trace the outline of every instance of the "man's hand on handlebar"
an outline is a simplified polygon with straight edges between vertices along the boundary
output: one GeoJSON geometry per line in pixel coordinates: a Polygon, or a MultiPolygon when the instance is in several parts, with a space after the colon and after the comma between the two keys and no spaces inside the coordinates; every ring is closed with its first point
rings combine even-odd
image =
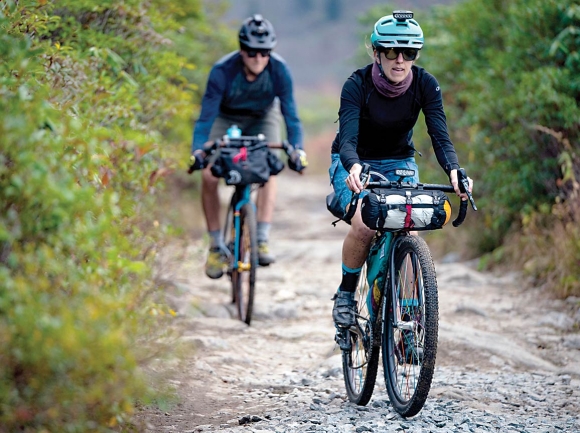
{"type": "Polygon", "coordinates": [[[295,149],[289,154],[288,163],[288,167],[292,170],[300,173],[308,166],[308,162],[306,154],[303,149],[295,149]]]}
{"type": "Polygon", "coordinates": [[[189,166],[188,173],[190,174],[194,171],[203,169],[205,165],[205,153],[201,150],[196,150],[190,155],[189,162],[189,166]]]}

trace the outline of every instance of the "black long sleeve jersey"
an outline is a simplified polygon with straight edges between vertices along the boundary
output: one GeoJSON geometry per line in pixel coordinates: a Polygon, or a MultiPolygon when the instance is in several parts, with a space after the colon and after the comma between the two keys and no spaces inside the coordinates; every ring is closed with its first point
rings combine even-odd
{"type": "Polygon", "coordinates": [[[420,67],[412,66],[413,80],[410,87],[403,95],[393,98],[387,98],[380,94],[372,82],[372,64],[354,72],[345,83],[342,90],[339,114],[339,129],[332,145],[332,153],[340,153],[341,162],[347,171],[361,159],[401,159],[413,156],[415,151],[412,139],[413,129],[421,110],[424,114],[428,132],[438,161],[447,174],[453,169],[459,168],[457,156],[453,145],[449,137],[439,84],[433,76],[420,67]]]}

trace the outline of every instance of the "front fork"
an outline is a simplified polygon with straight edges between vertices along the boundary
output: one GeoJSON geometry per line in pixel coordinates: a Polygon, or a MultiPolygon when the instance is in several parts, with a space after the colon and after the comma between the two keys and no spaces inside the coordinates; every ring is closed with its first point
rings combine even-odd
{"type": "MultiPolygon", "coordinates": [[[[386,293],[383,293],[383,300],[382,317],[383,321],[390,320],[394,328],[403,331],[407,330],[416,333],[418,326],[416,320],[413,320],[413,315],[409,315],[409,320],[403,320],[403,311],[397,305],[404,307],[416,307],[422,304],[421,298],[421,291],[417,290],[416,297],[401,299],[400,287],[397,287],[397,277],[395,274],[395,260],[394,253],[399,243],[406,238],[404,236],[396,236],[393,241],[389,252],[389,269],[387,277],[386,293]]],[[[417,257],[413,256],[411,265],[413,269],[413,277],[418,279],[417,270],[417,257]]]]}
{"type": "Polygon", "coordinates": [[[233,251],[231,251],[232,257],[232,269],[240,272],[249,271],[252,265],[251,263],[244,263],[240,258],[241,238],[240,234],[241,226],[241,210],[244,205],[250,202],[256,211],[255,205],[251,200],[251,185],[246,185],[242,187],[236,187],[237,189],[235,193],[238,198],[235,203],[233,211],[233,228],[232,226],[233,251]]]}

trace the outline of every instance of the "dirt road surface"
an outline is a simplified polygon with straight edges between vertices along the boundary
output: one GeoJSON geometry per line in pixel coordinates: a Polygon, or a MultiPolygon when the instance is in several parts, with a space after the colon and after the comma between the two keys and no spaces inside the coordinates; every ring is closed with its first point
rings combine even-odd
{"type": "MultiPolygon", "coordinates": [[[[401,419],[390,406],[380,370],[372,400],[365,408],[359,408],[348,402],[344,388],[339,350],[333,340],[334,330],[331,318],[331,298],[340,281],[341,247],[347,227],[343,222],[336,227],[331,226],[332,216],[325,210],[324,197],[330,190],[326,176],[300,176],[286,170],[279,176],[279,192],[270,245],[278,260],[275,265],[259,269],[254,319],[249,327],[237,320],[230,302],[230,285],[228,279],[210,280],[202,273],[206,247],[202,240],[192,242],[177,267],[175,262],[165,277],[170,283],[167,293],[168,302],[176,309],[183,342],[194,350],[183,365],[169,372],[180,401],[166,408],[145,410],[138,415],[144,432],[246,431],[259,432],[465,431],[476,432],[580,432],[580,299],[558,300],[549,299],[540,289],[524,289],[521,277],[516,273],[499,276],[476,271],[474,262],[461,262],[452,254],[436,262],[440,299],[440,328],[436,370],[431,391],[424,409],[413,419],[401,419]]],[[[224,189],[224,201],[230,191],[224,189]]]]}

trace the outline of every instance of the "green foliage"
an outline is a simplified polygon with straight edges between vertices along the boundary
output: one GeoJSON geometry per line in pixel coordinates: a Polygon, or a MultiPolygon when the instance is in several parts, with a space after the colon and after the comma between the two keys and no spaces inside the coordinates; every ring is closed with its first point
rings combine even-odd
{"type": "Polygon", "coordinates": [[[570,24],[565,1],[532,1],[488,2],[472,0],[451,8],[439,8],[425,27],[426,34],[433,34],[425,48],[430,68],[453,96],[451,103],[463,111],[458,125],[465,128],[470,138],[465,150],[474,154],[474,174],[477,178],[482,207],[490,216],[485,223],[495,239],[487,248],[492,249],[498,245],[513,224],[519,222],[520,214],[532,211],[542,204],[552,202],[557,193],[556,182],[559,173],[558,158],[560,147],[553,138],[538,131],[538,125],[558,131],[569,131],[577,140],[579,112],[574,81],[578,75],[578,64],[563,56],[563,49],[553,49],[554,42],[570,24]],[[437,59],[428,57],[430,52],[437,52],[437,59]]]}
{"type": "Polygon", "coordinates": [[[0,423],[2,431],[109,431],[128,420],[137,401],[147,401],[154,391],[146,385],[138,367],[140,360],[152,355],[147,341],[159,336],[159,312],[171,313],[166,307],[155,305],[148,294],[155,289],[151,266],[166,229],[153,218],[159,179],[176,165],[173,161],[186,153],[191,134],[190,120],[198,100],[183,72],[196,67],[195,60],[204,60],[213,47],[200,47],[189,59],[180,55],[168,35],[181,29],[183,17],[208,28],[201,2],[194,0],[178,3],[162,0],[93,1],[89,0],[23,0],[0,2],[0,142],[0,382],[0,423]]]}
{"type": "MultiPolygon", "coordinates": [[[[578,199],[578,177],[580,173],[579,141],[580,137],[579,79],[580,75],[580,6],[565,0],[524,0],[496,1],[470,0],[454,6],[436,8],[430,19],[421,23],[427,36],[423,60],[429,70],[437,76],[458,120],[456,125],[468,139],[458,145],[458,152],[470,155],[469,171],[476,180],[476,194],[479,199],[483,226],[478,235],[480,252],[491,251],[503,244],[511,231],[520,230],[533,236],[551,237],[549,228],[568,221],[577,221],[577,213],[570,211],[578,199]],[[548,232],[536,229],[528,230],[526,223],[533,220],[547,223],[548,232]],[[551,213],[553,219],[538,218],[533,215],[551,213]],[[556,206],[569,209],[556,211],[556,206]]],[[[576,264],[567,268],[562,277],[580,280],[576,264]]],[[[577,256],[578,248],[571,246],[568,255],[577,256]]],[[[538,250],[530,256],[546,254],[546,251],[538,250]]]]}
{"type": "Polygon", "coordinates": [[[300,117],[306,135],[314,136],[324,131],[328,130],[329,126],[336,122],[338,118],[337,112],[339,102],[335,94],[331,94],[309,93],[305,92],[299,96],[303,103],[301,104],[300,117]]]}

